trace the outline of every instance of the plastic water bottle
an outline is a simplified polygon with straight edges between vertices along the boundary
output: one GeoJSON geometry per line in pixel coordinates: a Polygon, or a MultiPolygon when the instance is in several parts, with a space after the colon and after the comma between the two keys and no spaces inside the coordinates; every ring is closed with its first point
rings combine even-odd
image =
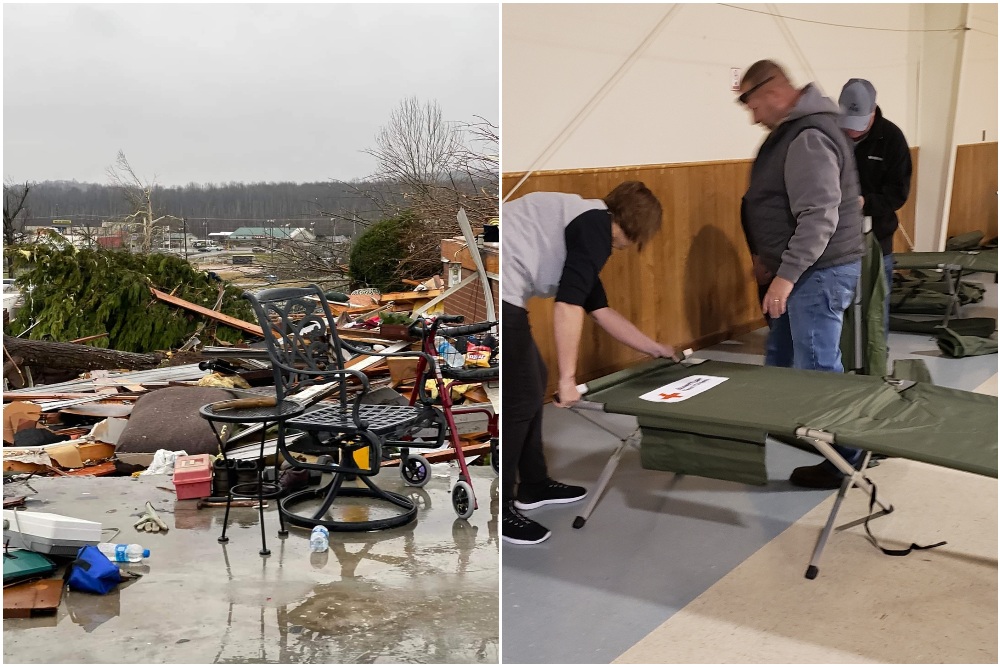
{"type": "Polygon", "coordinates": [[[318,525],[313,528],[310,539],[310,551],[315,552],[324,552],[328,550],[329,546],[329,530],[324,526],[318,525]]]}
{"type": "Polygon", "coordinates": [[[439,354],[450,367],[459,367],[464,365],[464,357],[460,351],[449,341],[446,338],[438,337],[437,341],[437,349],[439,354]]]}
{"type": "Polygon", "coordinates": [[[144,558],[150,557],[150,549],[144,549],[140,544],[123,544],[101,543],[96,546],[109,560],[117,562],[139,562],[144,558]]]}

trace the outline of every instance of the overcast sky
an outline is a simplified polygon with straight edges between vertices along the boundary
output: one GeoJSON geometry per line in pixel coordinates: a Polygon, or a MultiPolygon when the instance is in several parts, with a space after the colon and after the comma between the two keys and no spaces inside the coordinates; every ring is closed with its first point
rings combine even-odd
{"type": "Polygon", "coordinates": [[[3,4],[3,175],[17,181],[72,180],[107,183],[106,170],[121,149],[138,174],[161,185],[263,181],[316,181],[360,179],[374,172],[374,160],[362,151],[373,146],[375,134],[405,97],[439,102],[445,120],[472,122],[477,114],[499,125],[499,12],[497,4],[210,4],[48,4],[3,4]]]}

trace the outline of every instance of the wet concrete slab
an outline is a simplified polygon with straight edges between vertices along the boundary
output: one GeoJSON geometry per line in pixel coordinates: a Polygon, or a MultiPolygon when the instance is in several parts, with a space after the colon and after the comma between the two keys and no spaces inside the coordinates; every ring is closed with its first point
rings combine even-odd
{"type": "Polygon", "coordinates": [[[257,509],[233,508],[227,545],[218,544],[225,508],[198,508],[195,500],[177,501],[167,475],[132,478],[32,478],[28,510],[52,512],[100,522],[104,528],[120,528],[118,535],[104,534],[107,541],[140,543],[152,553],[142,564],[123,564],[123,568],[143,575],[103,597],[67,590],[56,616],[3,620],[4,663],[498,663],[499,649],[499,549],[497,479],[490,467],[470,467],[479,507],[468,521],[457,519],[448,496],[456,469],[446,463],[434,465],[431,480],[421,489],[404,486],[396,469],[384,469],[375,479],[380,486],[418,501],[417,520],[403,527],[368,533],[332,533],[330,551],[318,555],[309,552],[309,530],[292,527],[286,539],[279,539],[276,500],[269,501],[264,520],[270,556],[259,556],[261,533],[257,509]],[[166,533],[139,533],[133,527],[148,500],[171,529],[166,533]]]}

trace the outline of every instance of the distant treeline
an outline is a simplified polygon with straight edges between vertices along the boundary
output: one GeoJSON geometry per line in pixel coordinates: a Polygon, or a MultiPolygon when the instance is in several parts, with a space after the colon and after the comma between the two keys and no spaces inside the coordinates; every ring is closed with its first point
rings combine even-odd
{"type": "MultiPolygon", "coordinates": [[[[381,217],[374,203],[360,192],[373,187],[370,183],[352,184],[333,182],[297,183],[263,183],[192,184],[178,187],[155,187],[152,198],[155,217],[167,214],[188,220],[188,230],[194,233],[233,231],[243,226],[266,226],[271,219],[275,224],[307,227],[313,224],[316,235],[349,234],[352,227],[345,219],[375,220],[381,217]]],[[[71,181],[46,181],[33,184],[27,199],[25,223],[29,225],[48,225],[54,220],[71,220],[74,226],[98,226],[103,220],[117,220],[132,212],[121,190],[115,186],[71,181]]]]}

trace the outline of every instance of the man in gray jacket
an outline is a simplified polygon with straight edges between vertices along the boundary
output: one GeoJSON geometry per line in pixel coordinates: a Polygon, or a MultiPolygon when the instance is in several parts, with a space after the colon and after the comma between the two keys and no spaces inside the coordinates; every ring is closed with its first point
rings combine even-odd
{"type": "MultiPolygon", "coordinates": [[[[748,68],[741,82],[739,100],[752,114],[753,122],[771,130],[759,150],[752,167],[749,187],[743,198],[741,216],[761,297],[761,307],[770,325],[765,365],[838,372],[844,372],[839,346],[845,311],[852,301],[861,272],[860,261],[863,254],[860,191],[853,149],[838,126],[839,106],[811,83],[800,89],[793,86],[784,70],[771,60],[759,61],[748,68]]],[[[843,475],[827,461],[815,466],[797,468],[790,477],[793,484],[815,488],[837,488],[843,475]]],[[[837,448],[854,465],[861,456],[858,450],[837,448]]]]}

